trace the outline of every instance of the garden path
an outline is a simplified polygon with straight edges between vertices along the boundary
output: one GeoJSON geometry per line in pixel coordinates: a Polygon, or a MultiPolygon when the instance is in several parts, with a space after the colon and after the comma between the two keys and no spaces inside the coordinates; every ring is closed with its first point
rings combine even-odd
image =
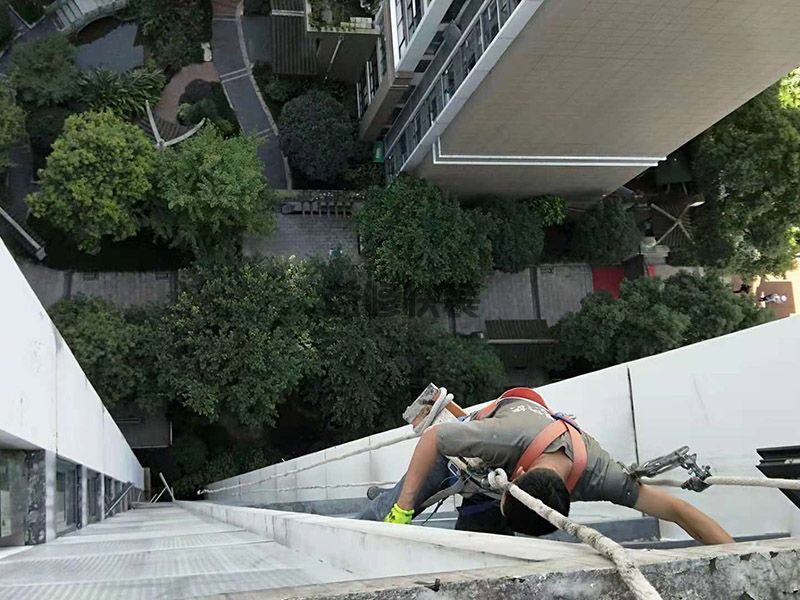
{"type": "Polygon", "coordinates": [[[219,82],[219,76],[213,62],[189,65],[183,68],[171,79],[162,92],[158,103],[155,108],[155,113],[160,117],[168,121],[177,122],[177,116],[180,98],[186,87],[191,81],[198,80],[213,82],[219,82]]]}
{"type": "Polygon", "coordinates": [[[261,142],[258,153],[264,167],[264,175],[274,189],[291,189],[291,177],[286,160],[280,149],[277,126],[261,96],[252,73],[252,64],[247,53],[242,23],[242,4],[234,0],[213,0],[214,15],[212,26],[212,47],[215,66],[227,96],[235,112],[243,132],[257,137],[261,142]]]}

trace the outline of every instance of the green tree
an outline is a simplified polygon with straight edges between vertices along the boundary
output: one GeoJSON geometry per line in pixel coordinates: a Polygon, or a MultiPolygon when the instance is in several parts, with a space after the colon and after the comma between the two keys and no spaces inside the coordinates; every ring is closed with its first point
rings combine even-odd
{"type": "Polygon", "coordinates": [[[486,209],[492,223],[490,237],[492,245],[493,265],[495,269],[515,273],[539,262],[544,244],[544,227],[561,224],[565,215],[565,203],[559,196],[543,196],[521,201],[496,201],[486,209]]]}
{"type": "Polygon", "coordinates": [[[717,276],[711,275],[702,276],[686,272],[681,272],[666,279],[664,287],[664,302],[670,307],[689,317],[690,324],[685,334],[683,343],[689,344],[720,336],[766,322],[770,317],[770,311],[760,309],[751,296],[731,293],[729,285],[725,283],[717,276]]]}
{"type": "Polygon", "coordinates": [[[765,274],[779,274],[791,269],[794,262],[795,242],[791,230],[800,223],[800,204],[797,191],[800,187],[800,111],[793,99],[799,96],[794,82],[798,76],[794,74],[781,84],[772,86],[701,135],[694,147],[692,169],[707,202],[693,213],[694,236],[695,244],[690,248],[694,261],[748,277],[765,274]]]}
{"type": "Polygon", "coordinates": [[[594,265],[605,266],[618,264],[625,259],[638,252],[641,234],[630,212],[626,210],[621,199],[614,197],[607,197],[588,210],[576,224],[572,244],[572,253],[575,258],[586,261],[594,265]]]}
{"type": "Polygon", "coordinates": [[[0,172],[9,166],[9,151],[14,142],[18,140],[24,131],[25,115],[23,111],[15,102],[15,93],[12,87],[6,81],[0,81],[0,172]]]}
{"type": "Polygon", "coordinates": [[[166,82],[166,78],[160,70],[150,67],[144,67],[135,70],[119,73],[106,69],[100,68],[81,75],[78,82],[80,99],[90,110],[97,111],[108,110],[126,118],[134,117],[145,113],[145,106],[147,101],[154,107],[166,82]]]}
{"type": "Polygon", "coordinates": [[[170,382],[176,400],[191,411],[212,421],[228,416],[247,426],[274,425],[280,403],[293,391],[315,358],[307,315],[317,300],[305,265],[276,262],[245,262],[241,264],[210,264],[198,266],[190,276],[176,303],[162,321],[170,339],[167,351],[160,359],[163,379],[170,382]]]}
{"type": "Polygon", "coordinates": [[[117,241],[133,236],[138,232],[148,196],[152,188],[151,181],[154,169],[155,151],[143,132],[110,112],[74,114],[65,121],[63,134],[54,144],[45,168],[40,171],[41,190],[29,196],[28,203],[35,216],[44,218],[71,236],[82,250],[92,253],[99,252],[102,237],[108,236],[117,241]]]}
{"type": "Polygon", "coordinates": [[[106,300],[79,296],[74,298],[58,300],[49,310],[50,316],[105,405],[111,407],[130,398],[137,386],[137,372],[135,363],[131,360],[136,340],[135,328],[126,322],[122,311],[106,300]]]}
{"type": "Polygon", "coordinates": [[[370,266],[377,282],[384,285],[404,289],[409,297],[424,298],[456,308],[464,305],[477,296],[491,268],[491,244],[486,233],[490,226],[486,218],[477,212],[462,209],[456,200],[445,195],[439,188],[420,179],[405,176],[395,179],[387,188],[370,190],[363,207],[357,214],[357,225],[370,266]]]}
{"type": "Polygon", "coordinates": [[[329,94],[320,90],[311,90],[305,94],[287,102],[281,111],[279,122],[281,148],[292,166],[297,169],[309,180],[327,183],[332,183],[345,171],[354,152],[354,128],[344,107],[329,94]]]}
{"type": "Polygon", "coordinates": [[[29,109],[64,103],[74,98],[78,88],[79,70],[75,62],[75,47],[70,44],[65,36],[58,34],[54,34],[14,46],[9,60],[8,73],[11,82],[17,91],[17,96],[22,105],[29,109]]]}
{"type": "MultiPolygon", "coordinates": [[[[410,347],[408,351],[414,370],[413,391],[418,394],[430,381],[445,387],[454,394],[457,403],[463,407],[469,406],[495,398],[502,390],[504,367],[499,357],[489,345],[480,340],[450,334],[438,325],[423,319],[412,319],[410,323],[410,347]]],[[[403,408],[411,402],[407,398],[403,408]]]]}
{"type": "Polygon", "coordinates": [[[581,310],[564,316],[552,331],[560,343],[553,365],[560,369],[570,363],[577,364],[580,368],[597,369],[651,355],[749,327],[768,320],[769,312],[758,308],[751,297],[738,297],[726,286],[713,276],[703,277],[682,273],[665,280],[654,278],[644,278],[623,281],[618,300],[614,300],[607,292],[592,293],[582,300],[581,310]]]}
{"type": "Polygon", "coordinates": [[[257,154],[257,141],[250,137],[222,138],[213,126],[207,126],[187,141],[160,153],[159,178],[159,191],[163,205],[160,213],[156,213],[153,223],[154,230],[163,237],[172,239],[175,245],[191,249],[197,254],[207,254],[220,246],[236,242],[244,230],[264,233],[270,231],[274,225],[274,216],[271,205],[272,197],[262,174],[262,165],[257,154]]]}
{"type": "Polygon", "coordinates": [[[129,9],[136,18],[140,33],[145,40],[148,50],[158,66],[169,74],[173,74],[185,66],[203,61],[203,52],[201,44],[211,40],[212,4],[210,0],[130,0],[129,9]]]}
{"type": "Polygon", "coordinates": [[[306,396],[324,416],[324,421],[345,432],[348,439],[400,424],[398,418],[408,403],[410,368],[409,358],[404,351],[407,345],[407,318],[395,317],[370,319],[361,315],[348,318],[336,318],[322,322],[316,331],[315,344],[319,354],[319,366],[316,372],[306,380],[306,396]]]}

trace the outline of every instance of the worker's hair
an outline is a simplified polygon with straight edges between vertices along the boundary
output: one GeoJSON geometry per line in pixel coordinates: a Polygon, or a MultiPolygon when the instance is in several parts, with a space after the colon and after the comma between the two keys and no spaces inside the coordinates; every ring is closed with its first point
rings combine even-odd
{"type": "MultiPolygon", "coordinates": [[[[524,491],[565,516],[569,515],[570,503],[569,493],[562,478],[553,470],[545,468],[537,468],[526,472],[514,480],[515,484],[524,491]]],[[[506,491],[503,510],[508,526],[518,533],[533,536],[539,536],[546,535],[555,531],[555,527],[526,506],[506,491]]]]}

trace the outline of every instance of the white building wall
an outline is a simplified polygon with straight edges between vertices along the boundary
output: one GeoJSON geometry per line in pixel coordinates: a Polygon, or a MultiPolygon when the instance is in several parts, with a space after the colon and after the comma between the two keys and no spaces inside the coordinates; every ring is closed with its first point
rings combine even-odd
{"type": "MultiPolygon", "coordinates": [[[[651,357],[538,388],[553,409],[575,414],[580,424],[616,458],[626,464],[650,459],[688,444],[703,463],[711,464],[717,475],[760,475],[755,466],[759,461],[755,448],[800,444],[800,389],[796,383],[796,366],[800,364],[800,317],[793,317],[651,357]]],[[[211,488],[258,481],[278,473],[284,473],[338,455],[363,450],[362,454],[296,474],[206,497],[220,503],[250,504],[360,497],[367,487],[350,485],[356,483],[396,481],[405,471],[415,444],[414,438],[376,450],[385,442],[410,436],[410,427],[402,427],[213,484],[211,488]]],[[[777,490],[719,487],[700,493],[674,491],[720,521],[734,536],[789,532],[800,536],[800,511],[777,490]]],[[[636,516],[635,511],[605,503],[575,503],[572,515],[605,517],[636,516]]],[[[676,526],[661,524],[664,537],[687,537],[676,526]]]]}
{"type": "Polygon", "coordinates": [[[143,486],[143,474],[141,466],[98,396],[4,245],[0,243],[0,390],[0,445],[25,449],[41,448],[124,482],[133,482],[138,488],[143,486]]]}

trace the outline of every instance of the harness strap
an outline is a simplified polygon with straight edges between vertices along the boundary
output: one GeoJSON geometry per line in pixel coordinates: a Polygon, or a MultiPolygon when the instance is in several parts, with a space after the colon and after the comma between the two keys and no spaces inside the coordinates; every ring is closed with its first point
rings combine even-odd
{"type": "MultiPolygon", "coordinates": [[[[554,421],[538,434],[525,450],[514,469],[513,479],[527,471],[535,460],[541,456],[550,444],[565,433],[569,434],[573,452],[572,467],[565,483],[569,492],[573,491],[585,469],[588,459],[586,447],[580,432],[570,419],[563,416],[559,413],[553,413],[537,394],[535,398],[521,397],[524,399],[539,404],[546,409],[554,421]]],[[[499,399],[491,403],[479,411],[475,416],[475,420],[481,420],[495,409],[500,401],[517,395],[499,399]]]]}

